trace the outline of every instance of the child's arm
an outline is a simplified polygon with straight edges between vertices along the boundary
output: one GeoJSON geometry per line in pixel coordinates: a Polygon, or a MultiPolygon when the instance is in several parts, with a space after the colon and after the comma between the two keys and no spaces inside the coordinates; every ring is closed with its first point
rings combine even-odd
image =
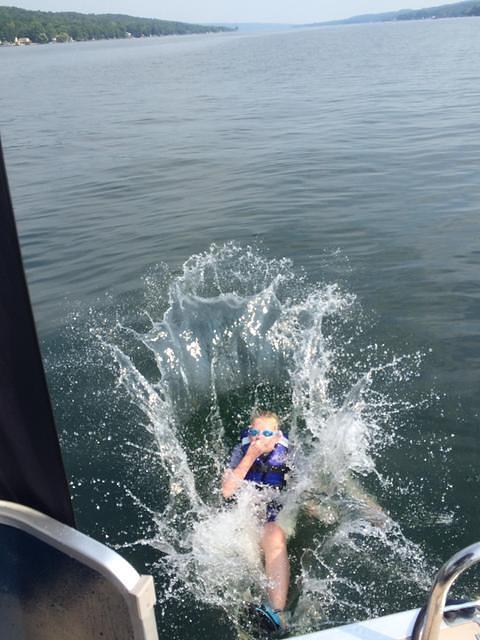
{"type": "Polygon", "coordinates": [[[225,499],[230,498],[238,488],[250,469],[256,458],[273,450],[273,449],[282,436],[281,431],[277,437],[268,438],[262,437],[251,442],[245,454],[235,467],[227,469],[224,474],[222,480],[222,494],[225,499]]]}
{"type": "Polygon", "coordinates": [[[230,468],[225,471],[222,481],[222,494],[225,499],[230,498],[235,492],[246,475],[258,455],[252,447],[250,446],[244,456],[236,467],[232,469],[230,468]]]}

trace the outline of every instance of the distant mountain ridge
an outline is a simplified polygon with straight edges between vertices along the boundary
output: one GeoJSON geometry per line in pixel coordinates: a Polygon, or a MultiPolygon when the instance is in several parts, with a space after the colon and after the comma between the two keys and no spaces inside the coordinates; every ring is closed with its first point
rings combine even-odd
{"type": "Polygon", "coordinates": [[[225,31],[231,31],[227,28],[219,26],[201,25],[172,21],[136,17],[120,14],[86,14],[74,12],[55,12],[33,11],[12,7],[1,7],[0,9],[0,42],[9,43],[29,41],[34,43],[63,42],[73,40],[85,41],[83,40],[134,38],[167,35],[176,35],[225,31]]]}
{"type": "Polygon", "coordinates": [[[231,29],[237,30],[243,32],[269,31],[284,30],[292,29],[299,26],[299,25],[287,23],[264,23],[242,22],[238,22],[234,23],[212,23],[217,26],[222,26],[231,29]]]}
{"type": "Polygon", "coordinates": [[[480,0],[464,0],[464,1],[446,5],[441,5],[417,10],[403,9],[398,11],[375,14],[366,14],[354,16],[346,19],[325,22],[311,23],[303,26],[321,26],[347,24],[412,20],[433,19],[460,17],[473,17],[480,16],[480,0]]]}

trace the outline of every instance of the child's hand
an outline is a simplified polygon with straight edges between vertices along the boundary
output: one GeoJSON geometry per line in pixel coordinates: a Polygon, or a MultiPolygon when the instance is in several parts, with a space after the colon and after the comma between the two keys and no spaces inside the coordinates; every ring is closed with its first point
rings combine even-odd
{"type": "Polygon", "coordinates": [[[267,437],[262,435],[255,436],[250,444],[249,449],[256,454],[256,458],[264,454],[272,451],[277,443],[281,440],[282,436],[281,430],[276,436],[267,437]]]}

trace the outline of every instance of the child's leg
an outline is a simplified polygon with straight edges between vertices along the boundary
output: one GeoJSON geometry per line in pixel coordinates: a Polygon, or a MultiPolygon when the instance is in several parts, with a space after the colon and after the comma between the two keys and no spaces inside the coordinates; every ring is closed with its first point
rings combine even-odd
{"type": "Polygon", "coordinates": [[[287,553],[286,536],[280,526],[273,522],[269,522],[264,527],[261,540],[261,546],[264,553],[265,565],[265,571],[269,582],[268,591],[270,603],[273,609],[283,610],[286,604],[289,584],[290,574],[289,560],[287,553]]]}

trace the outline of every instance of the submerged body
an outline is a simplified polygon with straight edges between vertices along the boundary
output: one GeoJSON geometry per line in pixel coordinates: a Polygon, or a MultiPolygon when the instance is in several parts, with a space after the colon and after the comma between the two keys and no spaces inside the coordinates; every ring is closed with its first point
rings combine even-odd
{"type": "MultiPolygon", "coordinates": [[[[227,499],[233,496],[244,481],[254,482],[260,489],[262,485],[275,487],[280,491],[285,487],[285,475],[288,452],[288,441],[279,429],[279,418],[274,414],[265,411],[254,416],[249,430],[240,444],[233,450],[229,467],[224,474],[222,484],[222,495],[227,499]]],[[[284,624],[283,614],[287,599],[290,575],[290,570],[285,533],[275,520],[280,507],[275,501],[271,501],[267,508],[266,521],[262,529],[260,544],[264,557],[265,572],[268,582],[268,596],[273,615],[279,626],[284,624]]]]}

